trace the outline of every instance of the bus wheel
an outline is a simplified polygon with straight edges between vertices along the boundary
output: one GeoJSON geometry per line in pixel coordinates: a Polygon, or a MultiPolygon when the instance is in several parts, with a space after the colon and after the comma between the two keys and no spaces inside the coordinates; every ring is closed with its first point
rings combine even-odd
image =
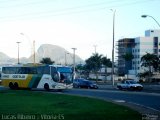
{"type": "Polygon", "coordinates": [[[17,82],[15,82],[14,85],[14,89],[16,89],[16,91],[19,87],[17,82]]]}
{"type": "Polygon", "coordinates": [[[49,91],[49,86],[46,82],[44,85],[44,89],[48,91],[49,91]]]}
{"type": "Polygon", "coordinates": [[[10,89],[14,89],[14,86],[12,82],[10,82],[9,85],[10,89]]]}

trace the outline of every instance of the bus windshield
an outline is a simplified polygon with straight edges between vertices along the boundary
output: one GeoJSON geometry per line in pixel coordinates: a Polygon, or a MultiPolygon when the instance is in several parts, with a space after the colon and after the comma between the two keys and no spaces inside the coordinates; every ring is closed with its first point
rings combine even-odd
{"type": "Polygon", "coordinates": [[[64,73],[72,73],[72,72],[71,68],[67,67],[57,67],[57,71],[61,73],[61,72],[64,73]]]}
{"type": "MultiPolygon", "coordinates": [[[[54,72],[58,72],[59,74],[59,75],[60,79],[59,77],[60,81],[58,82],[69,84],[73,82],[73,76],[71,67],[67,67],[60,66],[56,67],[52,67],[52,75],[54,72]]],[[[54,80],[56,80],[55,78],[54,80]]]]}

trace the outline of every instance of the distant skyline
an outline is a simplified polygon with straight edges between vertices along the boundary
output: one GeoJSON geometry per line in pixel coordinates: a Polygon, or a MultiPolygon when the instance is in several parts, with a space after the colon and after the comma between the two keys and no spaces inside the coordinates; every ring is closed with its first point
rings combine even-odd
{"type": "MultiPolygon", "coordinates": [[[[70,48],[77,48],[76,54],[84,60],[90,57],[95,51],[95,45],[96,47],[96,52],[105,56],[111,59],[112,53],[112,35],[113,13],[110,9],[116,10],[115,17],[115,41],[117,41],[122,38],[132,38],[141,36],[145,36],[144,35],[145,30],[152,29],[160,29],[156,22],[150,18],[142,18],[141,15],[145,14],[153,16],[160,23],[160,17],[159,13],[160,9],[160,0],[99,0],[0,0],[0,51],[6,54],[11,57],[17,58],[18,46],[16,42],[21,42],[19,45],[20,53],[20,57],[29,57],[33,49],[33,42],[35,39],[35,45],[36,51],[41,44],[50,44],[57,45],[64,48],[68,51],[72,53],[74,51],[70,48]]],[[[116,42],[115,43],[115,57],[116,55],[116,42]]]]}

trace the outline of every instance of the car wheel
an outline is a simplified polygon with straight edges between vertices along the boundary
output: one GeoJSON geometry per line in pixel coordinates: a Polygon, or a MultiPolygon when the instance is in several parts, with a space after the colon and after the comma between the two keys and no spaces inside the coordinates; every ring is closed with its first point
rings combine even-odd
{"type": "Polygon", "coordinates": [[[134,89],[134,87],[130,87],[129,90],[133,91],[134,89]]]}
{"type": "Polygon", "coordinates": [[[142,87],[138,87],[138,91],[142,91],[144,89],[142,87]]]}
{"type": "Polygon", "coordinates": [[[49,86],[46,82],[44,85],[44,89],[48,91],[49,91],[49,86]]]}
{"type": "Polygon", "coordinates": [[[122,87],[121,86],[117,86],[118,89],[121,90],[122,90],[122,87]]]}
{"type": "Polygon", "coordinates": [[[87,89],[91,89],[90,85],[89,87],[88,85],[87,89]]]}

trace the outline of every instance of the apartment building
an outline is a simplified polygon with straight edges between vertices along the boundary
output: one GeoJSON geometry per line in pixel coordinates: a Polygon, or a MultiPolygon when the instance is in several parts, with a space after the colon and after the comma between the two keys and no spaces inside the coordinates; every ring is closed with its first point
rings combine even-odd
{"type": "Polygon", "coordinates": [[[147,53],[156,54],[154,55],[160,56],[160,30],[146,30],[145,32],[145,36],[143,37],[137,37],[133,39],[130,38],[126,39],[127,38],[123,39],[119,40],[118,43],[119,43],[120,41],[123,45],[118,44],[118,71],[122,72],[121,66],[126,66],[123,68],[127,71],[124,72],[126,75],[127,73],[130,78],[136,78],[136,75],[139,73],[143,72],[147,70],[147,68],[141,66],[141,57],[147,53]],[[129,53],[132,53],[133,57],[133,58],[128,61],[131,64],[127,64],[126,60],[122,56],[128,52],[129,53]],[[132,40],[132,45],[128,46],[126,46],[127,41],[123,43],[122,40],[124,41],[127,40],[132,40]],[[125,53],[121,53],[122,51],[120,49],[121,46],[123,46],[124,51],[123,52],[125,53]],[[123,63],[122,64],[121,59],[123,59],[123,63]],[[120,56],[122,57],[119,57],[120,56]]]}

